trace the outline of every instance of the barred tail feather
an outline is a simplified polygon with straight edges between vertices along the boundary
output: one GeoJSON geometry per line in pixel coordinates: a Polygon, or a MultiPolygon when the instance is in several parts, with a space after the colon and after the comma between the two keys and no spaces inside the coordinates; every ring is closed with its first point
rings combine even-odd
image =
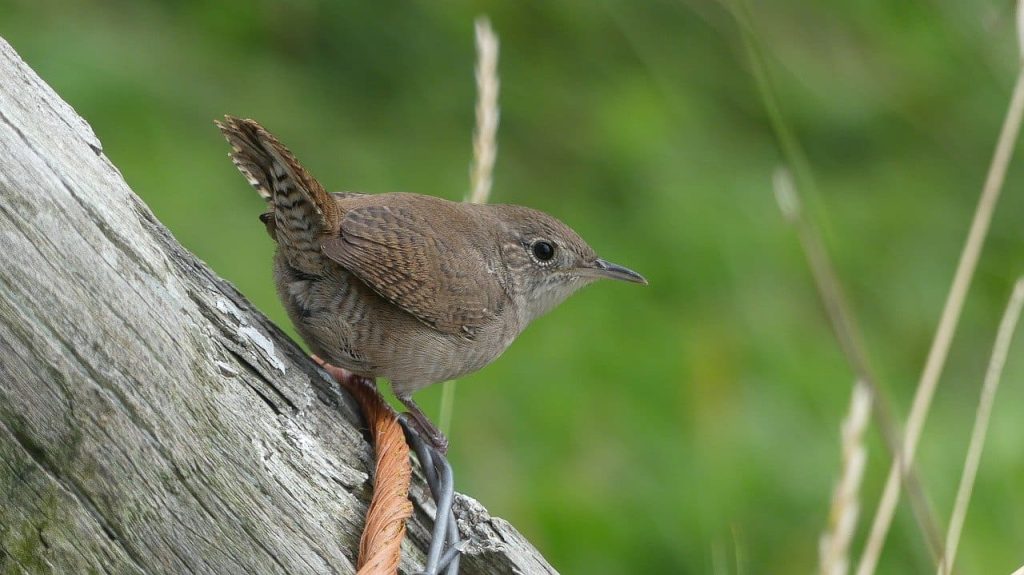
{"type": "Polygon", "coordinates": [[[246,179],[270,205],[267,225],[290,265],[302,272],[320,274],[326,262],[320,253],[320,244],[324,236],[335,231],[340,217],[336,202],[323,187],[298,161],[287,148],[255,121],[226,116],[223,122],[215,122],[233,148],[229,156],[246,179]]]}
{"type": "Polygon", "coordinates": [[[273,196],[269,171],[274,161],[263,147],[258,136],[258,124],[229,116],[225,116],[224,122],[214,121],[232,147],[229,157],[248,182],[260,195],[265,200],[272,203],[273,196]]]}

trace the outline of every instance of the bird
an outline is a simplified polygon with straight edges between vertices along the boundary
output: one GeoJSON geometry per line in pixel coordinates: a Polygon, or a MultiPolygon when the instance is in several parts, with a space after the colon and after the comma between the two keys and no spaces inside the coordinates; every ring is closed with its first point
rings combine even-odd
{"type": "Polygon", "coordinates": [[[423,194],[328,192],[279,140],[254,120],[227,116],[215,123],[232,147],[228,157],[267,203],[267,211],[259,216],[276,247],[272,267],[277,293],[293,325],[314,354],[327,363],[369,380],[387,378],[397,399],[407,408],[419,434],[443,454],[449,443],[411,397],[425,387],[474,372],[496,360],[531,322],[553,309],[579,289],[601,278],[647,285],[641,274],[603,259],[570,227],[542,211],[515,205],[462,203],[423,194]]]}

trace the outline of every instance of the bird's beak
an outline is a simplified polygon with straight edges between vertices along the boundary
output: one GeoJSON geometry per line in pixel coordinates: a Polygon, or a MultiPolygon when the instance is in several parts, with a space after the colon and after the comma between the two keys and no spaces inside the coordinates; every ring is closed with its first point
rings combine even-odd
{"type": "Polygon", "coordinates": [[[596,259],[593,263],[583,268],[590,275],[594,277],[610,279],[647,285],[648,281],[640,274],[625,267],[607,261],[602,259],[596,259]]]}

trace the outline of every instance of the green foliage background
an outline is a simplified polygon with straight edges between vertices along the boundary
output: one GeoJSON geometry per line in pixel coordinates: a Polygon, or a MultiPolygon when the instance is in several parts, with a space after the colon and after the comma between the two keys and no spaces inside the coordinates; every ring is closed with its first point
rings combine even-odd
{"type": "MultiPolygon", "coordinates": [[[[488,13],[501,39],[502,119],[493,200],[540,207],[574,225],[604,256],[645,273],[650,288],[604,283],[588,289],[530,328],[499,362],[459,382],[451,452],[459,487],[517,526],[565,573],[736,573],[811,573],[838,466],[838,426],[848,404],[851,375],[828,328],[797,242],[774,205],[769,176],[781,159],[728,9],[704,0],[549,2],[128,1],[0,0],[0,33],[95,128],[113,162],[175,236],[282,325],[288,324],[272,290],[269,243],[256,217],[262,205],[226,158],[227,147],[210,121],[226,113],[257,118],[283,139],[331,190],[414,191],[460,200],[466,191],[474,107],[472,19],[488,13]]],[[[906,414],[998,132],[1019,60],[1010,1],[815,2],[762,0],[752,8],[784,110],[808,151],[821,190],[812,202],[867,336],[868,347],[900,414],[906,414]]],[[[999,314],[1024,261],[1022,172],[1013,166],[921,447],[920,472],[943,525],[948,520],[983,374],[999,314]]],[[[962,573],[1007,573],[1024,562],[1024,364],[1017,344],[1008,365],[960,550],[962,573]]],[[[901,507],[881,565],[884,574],[933,571],[911,515],[901,507]]],[[[888,466],[876,432],[872,432],[858,549],[888,466]]],[[[440,388],[421,393],[423,406],[436,415],[440,388]]]]}

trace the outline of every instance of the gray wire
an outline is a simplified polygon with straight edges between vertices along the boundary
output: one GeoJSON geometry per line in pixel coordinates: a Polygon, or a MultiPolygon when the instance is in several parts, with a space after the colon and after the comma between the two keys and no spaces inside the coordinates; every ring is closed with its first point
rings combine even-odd
{"type": "Polygon", "coordinates": [[[463,546],[452,506],[454,499],[454,482],[453,471],[445,456],[423,440],[407,421],[404,413],[399,419],[404,429],[407,440],[412,446],[417,455],[436,506],[436,510],[431,540],[428,550],[425,568],[419,575],[439,575],[443,569],[446,575],[457,575],[463,546]]]}

